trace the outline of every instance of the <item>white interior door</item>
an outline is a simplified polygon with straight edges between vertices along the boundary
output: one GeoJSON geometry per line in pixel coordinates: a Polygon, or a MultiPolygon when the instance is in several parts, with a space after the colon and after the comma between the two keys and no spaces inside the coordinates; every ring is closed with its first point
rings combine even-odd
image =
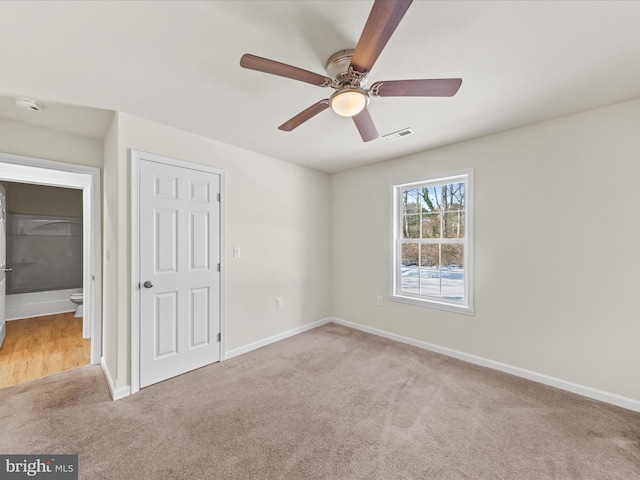
{"type": "Polygon", "coordinates": [[[5,317],[6,291],[6,274],[5,270],[6,266],[6,202],[5,204],[6,193],[4,187],[0,184],[0,349],[3,343],[6,333],[5,317]]]}
{"type": "Polygon", "coordinates": [[[141,159],[139,165],[140,346],[140,388],[220,360],[220,274],[219,270],[220,254],[220,175],[212,173],[141,159]]]}

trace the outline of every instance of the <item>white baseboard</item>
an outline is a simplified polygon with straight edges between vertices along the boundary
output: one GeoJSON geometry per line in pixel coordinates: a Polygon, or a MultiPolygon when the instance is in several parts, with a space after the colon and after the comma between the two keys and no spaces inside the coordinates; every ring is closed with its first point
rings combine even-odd
{"type": "Polygon", "coordinates": [[[273,343],[310,330],[333,321],[333,318],[325,318],[284,332],[231,350],[226,351],[225,356],[225,360],[229,359],[242,354],[246,353],[273,343]]]}
{"type": "Polygon", "coordinates": [[[471,363],[507,373],[540,383],[554,387],[630,410],[640,412],[640,401],[605,391],[567,381],[554,377],[466,353],[411,338],[337,318],[330,318],[328,321],[344,326],[427,350],[471,363]]]}
{"type": "Polygon", "coordinates": [[[100,364],[104,373],[112,398],[114,401],[131,395],[131,387],[129,386],[122,387],[119,389],[115,389],[115,384],[103,356],[101,358],[101,362],[100,364]]]}

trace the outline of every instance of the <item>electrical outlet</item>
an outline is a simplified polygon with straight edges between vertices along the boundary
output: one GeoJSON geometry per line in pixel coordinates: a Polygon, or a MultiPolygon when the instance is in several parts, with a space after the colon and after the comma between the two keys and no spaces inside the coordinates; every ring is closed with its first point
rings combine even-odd
{"type": "Polygon", "coordinates": [[[283,299],[281,298],[277,298],[276,301],[276,307],[279,309],[283,308],[283,299]]]}
{"type": "Polygon", "coordinates": [[[383,304],[383,297],[381,296],[377,296],[377,305],[382,306],[383,304]]]}
{"type": "Polygon", "coordinates": [[[240,258],[241,256],[241,251],[240,247],[234,247],[233,250],[233,257],[236,258],[240,258]]]}

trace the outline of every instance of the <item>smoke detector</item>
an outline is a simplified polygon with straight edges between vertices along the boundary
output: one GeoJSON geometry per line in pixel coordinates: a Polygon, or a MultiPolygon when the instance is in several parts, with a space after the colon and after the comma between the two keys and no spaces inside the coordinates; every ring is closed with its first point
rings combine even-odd
{"type": "Polygon", "coordinates": [[[15,98],[16,105],[21,108],[27,110],[35,111],[39,111],[42,109],[42,105],[34,100],[29,98],[23,97],[15,98]]]}

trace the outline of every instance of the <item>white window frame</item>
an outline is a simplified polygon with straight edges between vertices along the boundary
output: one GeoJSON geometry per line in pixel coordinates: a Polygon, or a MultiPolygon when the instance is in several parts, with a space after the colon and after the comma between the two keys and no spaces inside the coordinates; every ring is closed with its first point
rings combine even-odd
{"type": "Polygon", "coordinates": [[[473,259],[473,169],[456,172],[438,175],[433,175],[405,181],[391,183],[391,221],[390,300],[398,302],[450,311],[474,316],[473,259]],[[465,237],[462,243],[465,251],[464,274],[464,301],[456,301],[416,294],[400,292],[402,244],[401,224],[402,220],[402,207],[401,192],[407,188],[438,185],[465,182],[465,237]]]}

